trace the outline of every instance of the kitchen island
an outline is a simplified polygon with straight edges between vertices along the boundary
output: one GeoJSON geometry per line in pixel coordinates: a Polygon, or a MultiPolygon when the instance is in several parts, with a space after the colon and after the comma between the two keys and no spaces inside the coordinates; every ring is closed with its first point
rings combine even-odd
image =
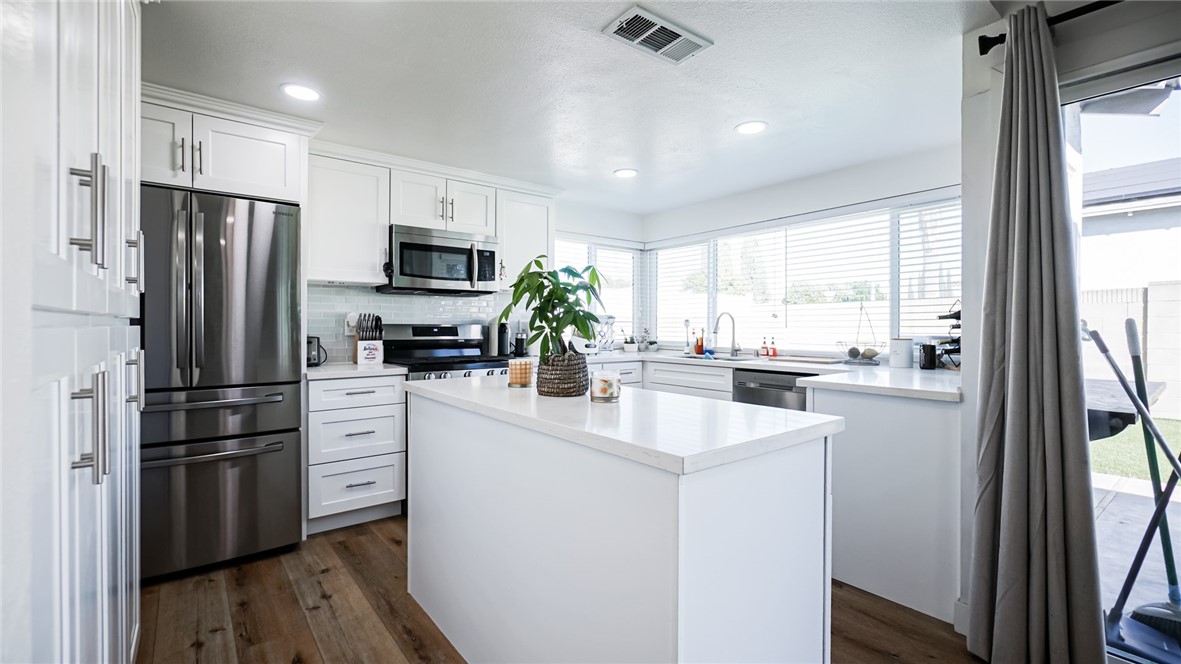
{"type": "Polygon", "coordinates": [[[533,389],[509,389],[503,377],[409,383],[409,591],[468,661],[530,662],[829,661],[829,440],[844,427],[842,418],[625,387],[619,403],[598,405],[585,398],[540,398],[533,389]]]}

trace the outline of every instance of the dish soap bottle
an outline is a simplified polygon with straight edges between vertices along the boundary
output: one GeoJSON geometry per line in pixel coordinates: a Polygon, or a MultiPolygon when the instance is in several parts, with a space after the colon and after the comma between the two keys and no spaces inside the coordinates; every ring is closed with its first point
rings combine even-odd
{"type": "Polygon", "coordinates": [[[769,348],[769,355],[772,357],[778,357],[778,353],[774,338],[772,336],[771,341],[769,348]]]}
{"type": "Polygon", "coordinates": [[[759,350],[759,355],[765,357],[769,357],[769,347],[767,341],[767,337],[764,336],[762,340],[761,346],[759,350]]]}

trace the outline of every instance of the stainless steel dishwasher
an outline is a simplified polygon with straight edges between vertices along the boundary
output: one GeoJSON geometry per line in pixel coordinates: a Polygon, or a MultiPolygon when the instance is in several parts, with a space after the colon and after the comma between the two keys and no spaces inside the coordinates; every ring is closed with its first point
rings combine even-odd
{"type": "Polygon", "coordinates": [[[814,376],[819,374],[788,372],[774,372],[747,370],[733,371],[733,401],[802,411],[806,409],[806,388],[796,385],[798,379],[814,376]]]}

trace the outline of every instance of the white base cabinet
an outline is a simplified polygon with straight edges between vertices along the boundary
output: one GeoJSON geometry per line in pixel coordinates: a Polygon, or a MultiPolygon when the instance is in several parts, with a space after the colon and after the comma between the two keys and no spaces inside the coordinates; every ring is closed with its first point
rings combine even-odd
{"type": "Polygon", "coordinates": [[[832,474],[833,527],[832,536],[832,577],[946,622],[952,622],[955,603],[959,597],[960,523],[959,443],[960,403],[808,388],[809,411],[845,417],[845,431],[834,436],[832,474]]]}
{"type": "Polygon", "coordinates": [[[372,508],[403,500],[406,496],[406,399],[402,386],[406,376],[389,374],[356,378],[310,379],[308,387],[308,532],[318,532],[386,516],[387,511],[374,516],[372,508]],[[322,526],[315,521],[334,516],[322,526]],[[345,513],[355,513],[356,519],[351,521],[345,513]]]}
{"type": "Polygon", "coordinates": [[[643,362],[643,387],[647,389],[728,401],[732,400],[733,369],[726,367],[700,366],[679,363],[665,363],[650,360],[643,362]]]}

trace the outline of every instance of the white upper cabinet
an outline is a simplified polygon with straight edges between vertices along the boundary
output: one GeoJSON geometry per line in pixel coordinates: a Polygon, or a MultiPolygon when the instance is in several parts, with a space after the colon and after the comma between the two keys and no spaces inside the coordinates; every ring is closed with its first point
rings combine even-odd
{"type": "Polygon", "coordinates": [[[393,170],[391,174],[391,223],[395,224],[440,230],[445,230],[447,226],[446,213],[447,179],[439,177],[405,171],[393,170]]]}
{"type": "Polygon", "coordinates": [[[554,232],[554,201],[548,198],[504,190],[497,190],[497,227],[500,245],[500,263],[499,268],[500,288],[509,289],[519,273],[537,255],[552,255],[554,232]]]}
{"type": "Polygon", "coordinates": [[[193,115],[193,132],[195,167],[193,178],[193,188],[282,200],[299,201],[300,153],[299,137],[291,133],[198,114],[193,115]]]}
{"type": "Polygon", "coordinates": [[[309,250],[307,277],[310,281],[322,281],[367,285],[377,285],[387,281],[382,268],[387,259],[390,216],[391,173],[388,168],[314,155],[309,156],[309,193],[307,206],[303,219],[309,250]]]}
{"type": "Polygon", "coordinates": [[[274,129],[151,104],[143,104],[141,124],[142,142],[142,181],[254,197],[288,201],[300,201],[300,183],[301,142],[299,135],[274,129]]]}
{"type": "Polygon", "coordinates": [[[141,156],[141,177],[144,182],[148,182],[183,187],[192,186],[192,165],[187,153],[191,147],[192,113],[153,104],[143,103],[142,107],[141,126],[142,145],[141,156]]]}
{"type": "Polygon", "coordinates": [[[495,212],[496,208],[496,191],[493,187],[452,180],[447,180],[447,230],[495,237],[497,228],[495,212]]]}

